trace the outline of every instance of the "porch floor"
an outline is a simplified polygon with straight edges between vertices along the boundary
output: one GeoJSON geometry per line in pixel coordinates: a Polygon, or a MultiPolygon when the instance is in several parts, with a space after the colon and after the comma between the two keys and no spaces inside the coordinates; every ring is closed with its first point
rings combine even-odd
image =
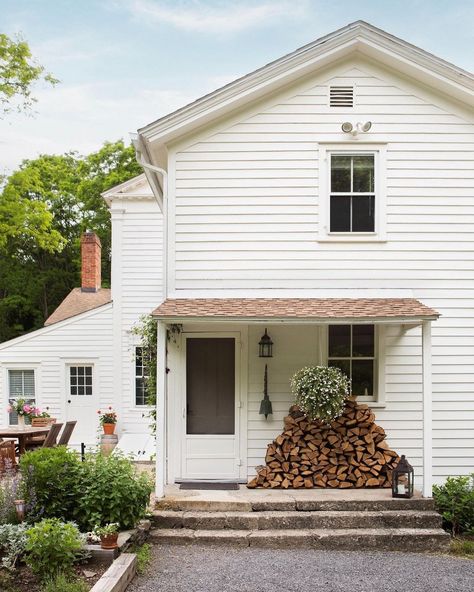
{"type": "MultiPolygon", "coordinates": [[[[334,502],[363,502],[368,503],[387,502],[392,499],[391,490],[386,488],[374,489],[309,489],[289,490],[249,489],[244,485],[240,485],[239,490],[216,491],[210,490],[180,490],[178,483],[165,486],[165,497],[157,501],[157,505],[162,508],[170,507],[183,509],[233,511],[251,511],[256,504],[272,504],[294,506],[301,503],[334,502]]],[[[419,500],[423,498],[419,491],[415,491],[414,498],[419,500]]],[[[398,499],[398,503],[410,502],[410,500],[398,499]]]]}

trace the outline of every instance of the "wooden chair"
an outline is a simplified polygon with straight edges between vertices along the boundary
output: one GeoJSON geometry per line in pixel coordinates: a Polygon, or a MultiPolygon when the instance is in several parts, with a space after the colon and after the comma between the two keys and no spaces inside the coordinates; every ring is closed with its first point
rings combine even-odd
{"type": "MultiPolygon", "coordinates": [[[[43,446],[44,442],[46,438],[46,434],[36,436],[32,436],[27,439],[25,446],[26,450],[33,450],[39,447],[43,446]]],[[[57,422],[56,418],[50,417],[37,417],[31,419],[31,423],[32,427],[47,427],[57,422]]]]}
{"type": "Polygon", "coordinates": [[[59,440],[58,445],[59,446],[67,446],[67,443],[68,444],[74,429],[77,423],[77,421],[68,421],[66,423],[59,440]]]}
{"type": "Polygon", "coordinates": [[[16,460],[15,444],[13,440],[2,440],[0,443],[0,475],[10,470],[15,469],[17,465],[16,460]]]}
{"type": "Polygon", "coordinates": [[[42,445],[43,448],[48,448],[56,446],[58,436],[61,429],[63,425],[62,423],[55,423],[51,425],[50,431],[47,434],[47,435],[42,445]]]}

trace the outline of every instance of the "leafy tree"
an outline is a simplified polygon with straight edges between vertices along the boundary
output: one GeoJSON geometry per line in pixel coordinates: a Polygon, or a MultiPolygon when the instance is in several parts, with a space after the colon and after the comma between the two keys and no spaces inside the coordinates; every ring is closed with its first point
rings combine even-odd
{"type": "Polygon", "coordinates": [[[135,159],[132,147],[120,141],[105,143],[98,151],[84,157],[73,152],[62,155],[43,155],[34,160],[27,160],[8,178],[0,197],[0,342],[40,327],[69,291],[80,284],[80,236],[85,229],[96,231],[103,245],[103,286],[110,284],[110,255],[111,233],[109,212],[101,196],[102,192],[139,174],[141,169],[135,159]]]}
{"type": "Polygon", "coordinates": [[[15,103],[17,111],[29,111],[36,100],[32,95],[32,87],[35,82],[42,80],[53,85],[59,81],[50,74],[44,72],[44,67],[36,63],[32,56],[28,43],[19,37],[12,39],[5,34],[0,33],[0,114],[4,115],[12,111],[15,103]]]}

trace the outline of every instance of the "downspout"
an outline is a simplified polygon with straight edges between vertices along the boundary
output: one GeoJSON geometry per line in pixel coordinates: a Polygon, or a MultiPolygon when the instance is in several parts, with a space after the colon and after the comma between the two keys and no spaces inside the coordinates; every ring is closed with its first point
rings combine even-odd
{"type": "Polygon", "coordinates": [[[163,258],[162,262],[163,266],[163,274],[162,278],[163,286],[163,298],[166,299],[168,295],[167,291],[168,285],[167,268],[168,270],[168,247],[167,243],[168,229],[168,221],[167,217],[168,203],[168,172],[162,168],[148,162],[146,148],[143,146],[141,138],[138,134],[132,134],[132,142],[135,148],[137,161],[145,171],[148,179],[147,171],[151,172],[155,178],[158,174],[161,178],[161,182],[150,183],[154,197],[158,204],[162,213],[163,223],[162,231],[163,249],[163,258]],[[160,194],[158,189],[162,189],[160,194]]]}

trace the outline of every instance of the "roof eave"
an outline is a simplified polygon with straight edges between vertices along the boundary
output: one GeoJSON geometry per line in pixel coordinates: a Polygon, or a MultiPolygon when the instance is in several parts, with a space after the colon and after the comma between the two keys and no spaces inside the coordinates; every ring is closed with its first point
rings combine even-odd
{"type": "Polygon", "coordinates": [[[393,316],[389,317],[314,317],[310,316],[306,317],[302,317],[234,316],[217,315],[211,316],[189,316],[163,315],[153,313],[152,316],[156,319],[170,324],[195,323],[240,323],[257,324],[268,323],[277,324],[281,323],[290,324],[315,324],[319,325],[340,324],[405,324],[410,325],[415,324],[419,324],[425,321],[436,321],[440,315],[393,316]]]}
{"type": "Polygon", "coordinates": [[[357,49],[371,57],[382,57],[402,64],[409,74],[418,78],[420,73],[425,82],[431,78],[438,88],[441,83],[443,91],[470,106],[474,106],[474,75],[459,68],[423,50],[362,21],[357,21],[287,55],[191,103],[140,129],[138,134],[148,142],[166,143],[252,100],[259,98],[274,89],[304,75],[317,67],[321,68],[328,64],[344,57],[357,49]]]}

